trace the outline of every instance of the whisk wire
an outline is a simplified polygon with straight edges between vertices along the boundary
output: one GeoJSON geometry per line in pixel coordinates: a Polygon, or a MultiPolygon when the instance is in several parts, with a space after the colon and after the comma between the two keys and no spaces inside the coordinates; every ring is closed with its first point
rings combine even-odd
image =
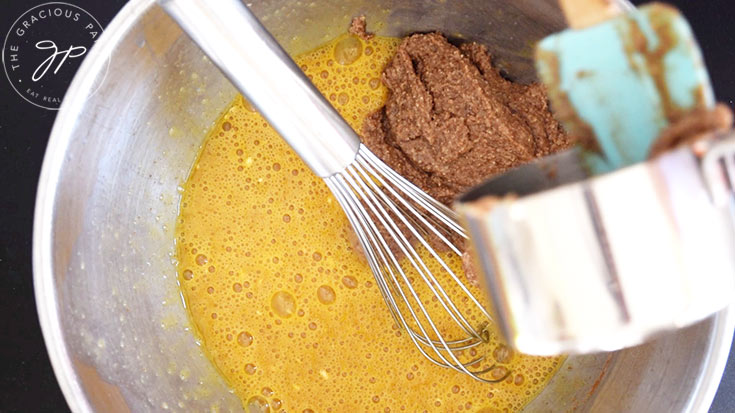
{"type": "MultiPolygon", "coordinates": [[[[395,311],[399,318],[402,326],[405,330],[410,332],[409,336],[424,356],[436,364],[445,367],[459,368],[466,370],[451,350],[450,346],[443,338],[414,289],[410,286],[410,282],[394,254],[390,254],[390,248],[373,221],[365,219],[367,212],[360,202],[354,202],[358,199],[362,199],[365,203],[365,194],[355,181],[350,174],[343,174],[337,178],[345,184],[349,183],[351,189],[357,193],[350,203],[352,207],[362,211],[363,215],[357,214],[359,220],[371,230],[366,232],[372,240],[379,239],[378,243],[372,245],[383,246],[377,250],[383,262],[383,266],[390,274],[394,287],[399,286],[399,282],[393,270],[393,267],[400,273],[401,277],[409,288],[413,297],[424,316],[428,321],[431,328],[441,341],[441,344],[455,363],[450,363],[436,345],[428,346],[433,349],[440,361],[426,353],[417,340],[424,342],[431,341],[427,332],[410,303],[409,299],[400,287],[392,289],[401,296],[414,321],[421,331],[423,336],[418,335],[410,326],[400,311],[395,311]],[[386,259],[386,255],[390,256],[390,260],[386,259]]],[[[392,231],[397,229],[388,226],[383,216],[377,215],[378,220],[391,232],[391,236],[396,236],[392,231]]],[[[388,304],[398,308],[394,296],[389,293],[385,299],[388,304]]],[[[371,250],[367,257],[375,257],[370,245],[366,249],[371,250]]],[[[375,206],[371,203],[366,202],[375,213],[375,206]]],[[[399,244],[405,255],[407,252],[404,245],[399,244]]],[[[371,201],[375,201],[374,197],[371,201]]]]}
{"type": "MultiPolygon", "coordinates": [[[[443,243],[451,248],[457,255],[461,256],[462,252],[441,234],[437,231],[436,227],[428,222],[425,216],[418,211],[402,196],[397,193],[394,188],[384,180],[380,173],[373,170],[373,166],[379,169],[384,175],[393,175],[393,180],[399,187],[408,188],[411,192],[403,191],[411,195],[419,195],[412,199],[428,198],[432,205],[437,204],[439,211],[435,208],[427,208],[432,217],[436,217],[443,223],[451,223],[450,228],[466,239],[466,233],[456,221],[456,214],[449,208],[430,197],[424,192],[394,171],[368,150],[364,151],[362,147],[358,153],[357,161],[368,168],[374,178],[409,210],[420,222],[440,239],[443,243]]],[[[487,319],[492,320],[492,318],[485,308],[469,290],[466,286],[436,253],[435,249],[421,240],[428,252],[434,256],[448,273],[466,296],[468,296],[473,303],[487,319]]],[[[374,191],[382,196],[386,195],[373,185],[374,191]]],[[[396,213],[398,217],[403,219],[405,214],[396,213]]],[[[413,228],[403,221],[411,229],[413,228]]],[[[372,179],[367,181],[373,183],[372,179]]]]}
{"type": "Polygon", "coordinates": [[[395,183],[398,188],[403,192],[415,195],[414,201],[424,208],[434,217],[440,219],[440,221],[454,232],[466,239],[468,238],[464,230],[458,223],[458,216],[455,211],[431,197],[415,185],[396,172],[370,151],[363,146],[358,152],[358,159],[362,159],[380,171],[376,176],[380,179],[380,173],[387,177],[390,181],[395,183]]]}
{"type": "MultiPolygon", "coordinates": [[[[379,254],[384,267],[389,273],[394,283],[398,283],[393,267],[402,272],[401,268],[393,255],[383,253],[390,250],[386,242],[372,221],[366,219],[366,212],[354,196],[350,196],[344,178],[340,176],[336,178],[343,186],[339,182],[335,185],[328,179],[329,187],[335,189],[340,198],[346,201],[349,206],[346,210],[348,214],[348,218],[354,226],[362,231],[356,231],[365,251],[368,262],[375,274],[382,274],[375,253],[379,254]],[[390,256],[395,265],[391,265],[386,256],[390,256]],[[378,248],[374,249],[375,244],[378,248]]],[[[375,277],[381,288],[381,292],[396,322],[406,330],[413,333],[408,335],[423,355],[436,364],[445,367],[449,367],[449,362],[444,359],[444,363],[438,362],[424,350],[417,340],[418,338],[425,339],[414,332],[398,308],[390,288],[382,277],[375,277]]],[[[424,335],[429,337],[410,304],[408,299],[401,289],[395,289],[401,296],[409,311],[424,335]]],[[[439,357],[444,358],[440,353],[439,357]]]]}
{"type": "MultiPolygon", "coordinates": [[[[458,325],[469,335],[480,338],[479,334],[472,327],[457,308],[444,289],[438,289],[434,286],[441,284],[439,282],[413,247],[412,243],[408,241],[393,222],[388,220],[398,233],[401,242],[399,246],[403,249],[404,242],[411,254],[408,258],[431,290],[438,298],[440,303],[458,325]]],[[[393,212],[406,226],[411,233],[437,261],[441,267],[457,281],[459,281],[454,273],[424,237],[419,234],[415,227],[408,222],[405,214],[401,213],[396,206],[380,188],[367,176],[363,175],[363,180],[357,182],[364,187],[366,181],[372,188],[372,192],[364,188],[370,198],[374,198],[373,194],[378,194],[393,212]]],[[[397,199],[425,225],[430,226],[422,216],[401,196],[390,188],[386,187],[393,196],[397,199]]],[[[450,241],[445,238],[439,232],[432,232],[443,240],[446,244],[451,245],[450,241]]],[[[379,176],[377,180],[383,180],[379,176]]],[[[385,212],[381,206],[381,212],[385,212]]]]}
{"type": "MultiPolygon", "coordinates": [[[[390,200],[382,190],[374,182],[370,181],[373,190],[380,194],[386,206],[393,208],[402,206],[411,213],[407,216],[418,220],[423,225],[422,229],[427,229],[441,240],[443,244],[450,248],[457,254],[461,254],[458,248],[443,234],[433,225],[428,222],[426,217],[420,213],[408,202],[384,179],[358,154],[357,163],[361,166],[375,178],[383,189],[387,190],[392,196],[400,202],[400,204],[396,204],[390,200]]],[[[405,224],[406,215],[398,212],[394,211],[405,224]]],[[[465,236],[463,232],[458,232],[458,235],[465,236]]],[[[370,178],[364,175],[365,180],[370,178]]]]}
{"type": "Polygon", "coordinates": [[[478,367],[487,357],[471,352],[469,361],[459,360],[463,351],[476,347],[488,341],[487,321],[475,328],[462,312],[416,248],[419,244],[450,279],[487,320],[491,320],[490,315],[432,245],[434,238],[460,257],[462,251],[449,239],[452,233],[466,239],[463,229],[457,224],[454,212],[429,196],[388,167],[362,144],[355,159],[345,170],[324,179],[345,211],[348,219],[355,231],[380,291],[396,324],[404,330],[421,353],[434,364],[459,371],[485,382],[496,382],[506,378],[490,379],[481,376],[495,369],[495,365],[478,367]],[[467,336],[453,339],[444,336],[431,315],[439,309],[467,336]],[[420,294],[414,287],[414,281],[405,270],[409,268],[419,276],[427,290],[420,294]],[[430,296],[437,310],[431,310],[423,300],[430,296]]]}
{"type": "MultiPolygon", "coordinates": [[[[391,237],[399,241],[397,244],[403,254],[409,261],[412,267],[424,277],[424,280],[432,291],[436,293],[434,288],[425,277],[422,270],[429,271],[411,244],[394,221],[386,218],[388,214],[376,200],[372,192],[366,190],[363,180],[356,179],[350,174],[344,174],[343,178],[350,184],[352,188],[368,207],[373,214],[388,232],[391,237]],[[421,263],[421,267],[417,263],[417,261],[421,263]]],[[[430,317],[418,295],[413,288],[410,280],[401,267],[395,254],[388,254],[391,261],[387,268],[392,268],[390,264],[398,270],[406,286],[408,287],[417,303],[426,317],[430,317]]],[[[386,252],[390,252],[390,247],[387,243],[379,230],[375,227],[373,222],[369,222],[373,230],[380,239],[382,245],[386,252]]],[[[439,335],[438,329],[434,326],[433,322],[429,318],[429,322],[436,334],[439,335]]],[[[348,171],[354,173],[353,166],[349,166],[348,171]]],[[[398,285],[397,279],[394,285],[398,285]]]]}

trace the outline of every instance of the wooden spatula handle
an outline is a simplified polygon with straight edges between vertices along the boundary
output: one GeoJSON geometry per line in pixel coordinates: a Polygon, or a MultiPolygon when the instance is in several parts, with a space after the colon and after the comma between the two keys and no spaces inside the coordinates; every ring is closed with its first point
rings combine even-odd
{"type": "Polygon", "coordinates": [[[579,29],[595,25],[618,15],[624,12],[616,2],[612,0],[559,0],[560,5],[566,17],[570,27],[574,29],[579,29]]]}

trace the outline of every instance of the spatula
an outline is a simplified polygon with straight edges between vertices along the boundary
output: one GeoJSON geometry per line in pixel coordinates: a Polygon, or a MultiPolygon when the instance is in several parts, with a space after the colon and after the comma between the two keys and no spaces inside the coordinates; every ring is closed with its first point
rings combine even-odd
{"type": "Polygon", "coordinates": [[[636,10],[624,11],[608,0],[560,0],[571,28],[543,39],[538,45],[536,54],[538,75],[547,87],[554,111],[567,130],[581,141],[585,149],[584,156],[593,173],[603,173],[643,161],[648,157],[652,144],[665,128],[691,111],[714,106],[713,92],[700,50],[690,27],[684,17],[673,7],[660,3],[652,3],[636,10]]]}

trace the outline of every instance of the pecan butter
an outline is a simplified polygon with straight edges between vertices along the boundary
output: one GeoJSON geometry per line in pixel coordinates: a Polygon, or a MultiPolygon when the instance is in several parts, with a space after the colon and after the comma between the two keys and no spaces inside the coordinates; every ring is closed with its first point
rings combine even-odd
{"type": "Polygon", "coordinates": [[[491,56],[485,46],[470,42],[457,48],[439,33],[412,35],[403,40],[394,57],[385,68],[381,78],[390,91],[385,106],[367,118],[362,131],[363,142],[377,155],[398,172],[440,201],[449,204],[460,193],[490,177],[539,157],[570,147],[573,143],[551,113],[544,87],[538,84],[526,85],[514,83],[504,78],[492,64],[491,56]]]}

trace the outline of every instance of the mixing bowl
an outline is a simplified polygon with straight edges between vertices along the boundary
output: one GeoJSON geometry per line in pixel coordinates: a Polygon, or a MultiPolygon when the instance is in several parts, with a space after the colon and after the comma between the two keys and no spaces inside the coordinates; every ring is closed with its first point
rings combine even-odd
{"type": "MultiPolygon", "coordinates": [[[[176,411],[242,411],[242,405],[204,355],[195,336],[191,333],[183,301],[177,287],[174,238],[180,187],[187,177],[202,141],[215,120],[237,92],[152,0],[131,0],[111,23],[83,63],[65,98],[52,133],[40,180],[35,217],[34,242],[35,291],[41,324],[53,367],[68,402],[75,412],[176,411]]],[[[527,82],[534,78],[530,57],[536,40],[565,26],[554,0],[430,0],[396,1],[321,0],[281,1],[253,1],[251,8],[289,51],[297,54],[345,32],[351,16],[366,14],[371,29],[385,35],[402,35],[415,31],[439,30],[456,39],[479,41],[489,46],[501,68],[515,80],[527,82]]],[[[614,353],[570,357],[542,393],[527,407],[526,411],[674,412],[706,410],[711,402],[723,370],[733,331],[733,313],[728,309],[690,328],[660,337],[646,345],[614,353]]]]}

